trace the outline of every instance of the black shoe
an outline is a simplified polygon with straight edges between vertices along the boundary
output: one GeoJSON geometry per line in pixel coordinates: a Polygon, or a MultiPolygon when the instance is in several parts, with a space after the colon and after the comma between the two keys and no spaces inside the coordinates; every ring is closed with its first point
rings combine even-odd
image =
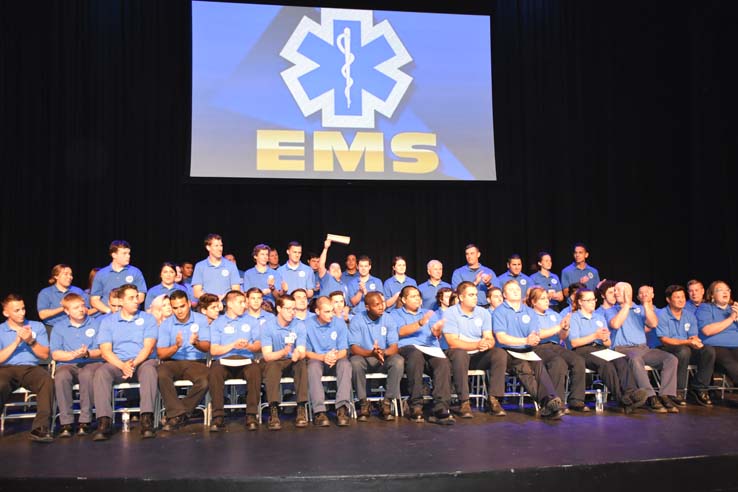
{"type": "Polygon", "coordinates": [[[454,418],[448,410],[441,411],[435,412],[428,418],[429,422],[434,423],[441,425],[453,425],[455,422],[454,418]]]}
{"type": "Polygon", "coordinates": [[[143,439],[155,438],[154,425],[153,413],[141,413],[141,427],[140,432],[143,439]]]}
{"type": "Polygon", "coordinates": [[[417,423],[423,423],[424,421],[423,410],[422,406],[413,406],[412,411],[410,415],[410,420],[417,423]]]}
{"type": "Polygon", "coordinates": [[[30,439],[35,442],[44,443],[49,443],[53,442],[53,438],[50,432],[48,427],[43,426],[32,430],[30,433],[30,439]]]}
{"type": "Polygon", "coordinates": [[[360,400],[359,405],[359,410],[357,420],[360,422],[365,422],[369,420],[370,414],[370,404],[366,399],[360,400]]]}
{"type": "Polygon", "coordinates": [[[687,406],[685,390],[677,390],[677,392],[676,396],[669,396],[672,401],[676,406],[685,407],[687,406]]]}
{"type": "Polygon", "coordinates": [[[540,414],[542,418],[550,420],[556,420],[560,419],[565,413],[564,405],[562,401],[558,396],[554,398],[550,398],[542,407],[540,411],[540,414]]]}
{"type": "Polygon", "coordinates": [[[621,403],[627,413],[637,408],[641,407],[645,404],[648,399],[647,392],[645,389],[641,388],[640,389],[630,390],[625,393],[621,399],[621,403]]]}
{"type": "Polygon", "coordinates": [[[568,405],[568,409],[575,411],[580,412],[586,413],[590,411],[589,407],[583,402],[578,400],[571,400],[568,405]]]}
{"type": "Polygon", "coordinates": [[[245,425],[247,430],[252,431],[256,431],[258,428],[258,421],[256,415],[252,414],[247,414],[246,416],[245,425]]]}
{"type": "Polygon", "coordinates": [[[61,426],[60,431],[58,435],[59,438],[71,438],[73,435],[73,428],[71,424],[66,424],[61,426]]]}
{"type": "Polygon", "coordinates": [[[187,418],[185,414],[174,417],[168,418],[162,428],[163,431],[175,431],[186,423],[187,418]]]}
{"type": "Polygon", "coordinates": [[[295,426],[298,428],[302,428],[307,427],[308,423],[307,414],[307,410],[304,404],[298,404],[297,409],[295,420],[295,426]]]}
{"type": "Polygon", "coordinates": [[[109,440],[112,434],[112,422],[110,417],[100,417],[98,420],[97,430],[93,437],[93,441],[100,441],[109,440]]]}
{"type": "Polygon", "coordinates": [[[382,402],[382,410],[381,408],[382,416],[383,421],[392,421],[396,419],[392,412],[392,404],[391,400],[385,398],[382,402]]]}
{"type": "Polygon", "coordinates": [[[658,396],[652,396],[647,399],[646,405],[649,410],[654,413],[667,413],[667,409],[663,405],[658,396]]]}
{"type": "Polygon", "coordinates": [[[330,426],[330,422],[325,412],[318,412],[315,416],[314,421],[314,425],[315,425],[319,427],[328,427],[330,426]]]}
{"type": "Polygon", "coordinates": [[[89,423],[79,423],[78,426],[77,435],[80,436],[85,436],[89,435],[92,431],[91,426],[89,423]]]}
{"type": "Polygon", "coordinates": [[[343,406],[337,409],[337,425],[341,427],[349,426],[350,422],[350,419],[347,411],[347,407],[343,406]]]}
{"type": "Polygon", "coordinates": [[[490,396],[488,399],[489,413],[495,416],[506,416],[506,413],[502,406],[496,397],[490,396]]]}
{"type": "Polygon", "coordinates": [[[709,395],[708,391],[704,390],[690,390],[690,394],[699,405],[708,407],[714,405],[709,395]]]}
{"type": "Polygon", "coordinates": [[[268,430],[281,430],[281,422],[279,416],[279,409],[278,405],[270,405],[270,415],[268,421],[268,430]]]}
{"type": "Polygon", "coordinates": [[[662,404],[668,413],[679,413],[678,409],[672,400],[671,396],[665,395],[660,395],[659,399],[662,403],[662,404]]]}
{"type": "Polygon", "coordinates": [[[212,432],[218,432],[226,428],[225,422],[223,416],[217,416],[212,419],[209,430],[212,432]]]}

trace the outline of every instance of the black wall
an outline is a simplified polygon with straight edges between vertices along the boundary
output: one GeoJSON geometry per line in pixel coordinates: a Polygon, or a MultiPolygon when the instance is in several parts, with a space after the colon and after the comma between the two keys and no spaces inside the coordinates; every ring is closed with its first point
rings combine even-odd
{"type": "MultiPolygon", "coordinates": [[[[204,258],[203,235],[218,231],[243,268],[251,267],[250,247],[264,241],[282,249],[291,238],[302,240],[305,250],[320,249],[326,231],[353,236],[351,249],[375,257],[373,274],[386,279],[392,255],[406,255],[410,274],[422,281],[428,258],[442,259],[449,279],[452,269],[464,263],[463,246],[470,241],[480,245],[483,263],[502,273],[507,253],[519,252],[529,264],[541,247],[553,252],[556,272],[570,262],[571,242],[583,240],[591,247],[591,261],[605,277],[653,283],[659,293],[665,285],[697,276],[705,281],[738,278],[736,99],[737,76],[735,49],[738,44],[738,2],[507,0],[487,3],[447,2],[444,11],[493,13],[494,102],[498,181],[491,183],[323,183],[236,181],[194,181],[188,178],[190,99],[190,5],[189,1],[119,0],[4,2],[0,7],[0,140],[2,171],[0,202],[0,295],[13,290],[27,296],[31,310],[53,264],[66,261],[76,270],[75,284],[84,287],[89,268],[108,264],[107,246],[112,238],[124,238],[133,244],[133,262],[155,284],[160,261],[204,258]]],[[[396,2],[333,2],[330,6],[392,9],[396,2]]],[[[403,2],[402,9],[427,9],[419,1],[403,2]]],[[[336,245],[335,258],[348,250],[336,245]]]]}

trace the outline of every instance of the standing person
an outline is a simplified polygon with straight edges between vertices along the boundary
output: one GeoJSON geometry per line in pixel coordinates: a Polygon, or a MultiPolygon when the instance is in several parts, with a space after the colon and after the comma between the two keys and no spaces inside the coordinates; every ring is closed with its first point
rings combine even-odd
{"type": "Polygon", "coordinates": [[[400,382],[404,369],[404,358],[398,354],[398,330],[394,318],[385,312],[385,301],[380,292],[373,292],[366,295],[366,311],[355,315],[349,324],[348,342],[351,354],[350,361],[352,370],[354,389],[359,400],[358,421],[367,421],[370,415],[370,405],[367,399],[366,377],[367,371],[387,373],[386,388],[381,411],[382,419],[386,421],[394,420],[391,401],[400,398],[400,382]]]}
{"type": "Polygon", "coordinates": [[[348,286],[349,302],[352,307],[352,311],[354,314],[365,311],[364,300],[367,293],[375,291],[381,291],[383,285],[381,280],[371,275],[372,261],[368,256],[361,256],[358,261],[358,277],[354,278],[348,286]]]}
{"type": "Polygon", "coordinates": [[[140,270],[130,264],[131,250],[129,243],[123,240],[113,240],[108,248],[112,259],[111,265],[100,268],[94,278],[90,295],[90,305],[104,315],[111,312],[110,308],[105,303],[109,296],[110,291],[123,285],[132,284],[136,286],[139,304],[144,303],[147,287],[144,278],[140,270]]]}
{"type": "Polygon", "coordinates": [[[280,290],[280,294],[291,294],[297,289],[305,289],[308,298],[312,297],[316,282],[316,280],[312,269],[300,261],[302,254],[302,247],[300,243],[296,241],[289,242],[286,252],[288,257],[288,261],[277,270],[281,278],[280,290]]]}
{"type": "Polygon", "coordinates": [[[337,379],[337,389],[335,399],[337,418],[337,425],[342,427],[350,425],[349,413],[351,394],[351,365],[347,357],[348,349],[348,331],[345,321],[333,315],[333,305],[328,297],[319,297],[316,302],[315,312],[316,316],[309,317],[305,323],[307,335],[308,381],[310,400],[312,407],[315,412],[314,425],[321,427],[330,427],[330,422],[326,414],[325,393],[322,381],[322,375],[335,375],[337,379]]]}
{"type": "Polygon", "coordinates": [[[596,297],[593,291],[582,287],[576,292],[572,306],[573,311],[570,320],[570,327],[569,340],[574,352],[585,359],[586,367],[591,370],[596,371],[599,376],[616,401],[620,402],[625,412],[630,413],[636,408],[643,406],[649,396],[646,389],[638,388],[627,357],[618,358],[608,361],[595,354],[611,346],[610,331],[603,315],[595,311],[596,297]]]}
{"type": "Polygon", "coordinates": [[[538,270],[531,276],[531,280],[534,285],[544,288],[548,294],[550,307],[556,311],[560,311],[559,307],[564,300],[563,288],[560,278],[556,274],[552,272],[552,259],[551,254],[545,251],[540,251],[537,256],[537,266],[538,270]]]}
{"type": "MultiPolygon", "coordinates": [[[[434,312],[421,307],[421,293],[416,287],[406,286],[401,290],[396,309],[391,313],[398,327],[399,340],[398,345],[400,354],[405,360],[405,367],[411,412],[410,419],[414,422],[423,422],[423,373],[431,375],[433,404],[431,421],[441,424],[453,424],[454,420],[450,412],[451,388],[451,368],[448,358],[443,354],[439,340],[442,336],[444,323],[441,316],[435,316],[434,312]]],[[[439,292],[439,297],[443,297],[442,288],[439,292]]],[[[453,292],[448,288],[447,293],[453,292]]]]}
{"type": "Polygon", "coordinates": [[[573,251],[574,262],[564,268],[561,274],[561,282],[564,286],[563,293],[564,297],[568,297],[569,293],[568,286],[576,282],[583,283],[589,290],[594,290],[600,281],[598,270],[587,263],[589,252],[585,244],[581,243],[575,243],[573,251]]]}
{"type": "Polygon", "coordinates": [[[239,275],[239,278],[243,278],[243,276],[245,272],[244,271],[239,269],[238,266],[237,259],[236,259],[234,254],[232,253],[227,253],[223,255],[224,258],[229,260],[230,261],[235,265],[239,275]]]}
{"type": "Polygon", "coordinates": [[[101,319],[98,337],[101,353],[105,363],[95,371],[93,383],[95,408],[98,424],[97,431],[93,437],[95,441],[108,440],[112,434],[112,423],[113,409],[111,399],[113,385],[125,381],[136,381],[140,382],[141,433],[143,438],[154,438],[154,410],[157,393],[157,362],[154,352],[158,334],[158,328],[155,318],[151,315],[139,310],[139,292],[134,284],[125,284],[118,289],[122,300],[121,310],[101,319]]]}
{"type": "Polygon", "coordinates": [[[507,271],[499,276],[493,281],[494,285],[500,288],[509,280],[513,280],[517,282],[520,287],[523,298],[525,298],[528,290],[533,284],[532,279],[522,272],[523,265],[522,260],[519,254],[513,253],[507,258],[507,271]]]}
{"type": "Polygon", "coordinates": [[[7,320],[0,325],[0,412],[9,399],[12,392],[20,387],[26,388],[36,394],[36,415],[33,421],[29,439],[41,443],[48,443],[54,441],[49,429],[53,393],[53,382],[47,371],[39,365],[49,358],[49,342],[45,326],[39,322],[26,320],[26,311],[23,298],[16,294],[9,294],[2,301],[2,314],[7,320]]]}
{"type": "Polygon", "coordinates": [[[631,367],[638,387],[646,390],[648,394],[647,406],[653,413],[679,413],[671,398],[676,395],[676,378],[678,362],[674,356],[663,351],[649,348],[646,343],[645,327],[654,328],[658,325],[658,318],[651,303],[646,302],[640,306],[634,304],[632,300],[632,286],[625,282],[618,282],[615,287],[616,305],[604,312],[611,332],[612,348],[628,356],[631,361],[631,367]],[[661,371],[661,383],[658,397],[651,384],[645,368],[646,364],[661,371]]]}
{"type": "Polygon", "coordinates": [[[275,270],[277,270],[280,266],[279,259],[279,255],[277,250],[273,248],[270,248],[269,253],[269,258],[268,256],[269,264],[268,262],[269,267],[275,270]]]}
{"type": "Polygon", "coordinates": [[[274,293],[278,290],[281,280],[277,271],[269,265],[269,255],[270,247],[265,244],[256,244],[253,249],[252,254],[255,264],[255,266],[245,272],[243,278],[243,291],[245,292],[254,287],[259,288],[262,293],[263,298],[271,302],[275,301],[274,293]]]}
{"type": "Polygon", "coordinates": [[[478,297],[477,301],[480,306],[484,306],[486,302],[486,291],[493,286],[493,282],[496,276],[493,270],[481,264],[479,260],[481,253],[478,247],[474,244],[468,244],[465,248],[466,265],[460,267],[454,270],[452,277],[452,288],[457,289],[460,283],[464,281],[472,282],[478,291],[478,297]]]}
{"type": "Polygon", "coordinates": [[[468,369],[488,369],[490,373],[488,384],[488,401],[490,413],[496,416],[506,416],[506,413],[497,399],[504,396],[505,377],[507,354],[496,345],[489,312],[478,305],[477,297],[478,291],[473,282],[465,281],[459,284],[456,291],[460,302],[443,312],[443,328],[444,336],[449,348],[447,353],[451,366],[453,383],[461,405],[459,412],[461,418],[473,418],[469,401],[469,390],[468,369]]]}
{"type": "Polygon", "coordinates": [[[716,356],[714,347],[704,344],[699,337],[698,319],[693,314],[685,309],[686,301],[686,289],[680,285],[670,285],[665,292],[667,307],[658,311],[658,325],[655,332],[661,344],[660,348],[676,356],[678,360],[677,377],[677,397],[673,400],[680,406],[686,406],[686,396],[689,364],[697,364],[697,376],[692,378],[690,392],[698,404],[705,406],[712,405],[708,390],[713,374],[716,356]]]}
{"type": "Polygon", "coordinates": [[[312,252],[308,252],[307,256],[308,260],[307,264],[313,272],[315,283],[313,287],[313,296],[319,296],[321,289],[321,284],[319,280],[320,277],[319,272],[319,266],[320,256],[316,253],[312,252]]]}
{"type": "Polygon", "coordinates": [[[357,257],[354,253],[350,253],[346,256],[345,265],[345,269],[342,274],[343,281],[347,286],[358,274],[358,268],[357,257]]]}
{"type": "Polygon", "coordinates": [[[62,300],[65,317],[57,321],[51,333],[50,349],[52,358],[56,363],[54,378],[54,384],[59,410],[60,429],[59,437],[66,438],[72,436],[74,419],[73,406],[73,384],[79,384],[79,410],[78,435],[87,435],[91,430],[93,399],[93,380],[95,372],[102,365],[103,361],[97,340],[100,319],[88,317],[84,297],[71,291],[62,300]]]}
{"type": "Polygon", "coordinates": [[[209,372],[206,363],[207,354],[210,350],[210,330],[207,317],[191,310],[191,303],[185,291],[178,290],[172,293],[170,300],[173,314],[160,325],[157,345],[157,354],[161,364],[157,367],[159,388],[166,410],[166,420],[163,430],[172,431],[186,424],[189,416],[203,398],[208,389],[209,372]],[[189,380],[192,384],[184,398],[179,398],[174,382],[178,380],[189,380]]]}
{"type": "Polygon", "coordinates": [[[217,234],[208,234],[203,242],[208,253],[208,257],[202,260],[195,265],[192,281],[194,297],[198,299],[205,292],[217,295],[222,299],[230,291],[241,291],[241,279],[235,264],[223,257],[223,244],[221,236],[217,234]]]}
{"type": "Polygon", "coordinates": [[[687,286],[687,290],[689,299],[686,302],[684,309],[694,314],[704,300],[705,291],[704,286],[701,281],[694,279],[688,281],[687,286]]]}
{"type": "Polygon", "coordinates": [[[41,290],[37,297],[37,308],[40,320],[49,325],[53,325],[56,321],[65,319],[65,312],[62,302],[64,296],[70,293],[75,293],[83,298],[85,305],[89,307],[89,296],[81,289],[72,285],[73,273],[70,266],[63,264],[57,264],[52,268],[50,277],[48,280],[49,286],[41,290]]]}
{"type": "Polygon", "coordinates": [[[304,323],[294,317],[295,307],[295,302],[291,295],[285,295],[277,300],[276,305],[277,316],[272,318],[264,324],[261,333],[262,352],[265,363],[264,375],[267,399],[269,403],[270,413],[268,424],[268,430],[281,430],[281,423],[279,417],[279,406],[282,401],[282,394],[280,383],[282,377],[293,377],[296,394],[297,411],[295,422],[296,428],[305,428],[308,424],[306,406],[308,398],[308,386],[306,352],[307,336],[304,323]]]}
{"type": "Polygon", "coordinates": [[[192,281],[192,276],[194,272],[194,266],[192,262],[188,261],[184,261],[181,263],[182,273],[182,283],[184,284],[191,285],[192,281]]]}
{"type": "Polygon", "coordinates": [[[406,275],[407,265],[405,258],[401,256],[397,256],[393,258],[392,266],[393,276],[385,280],[383,286],[384,296],[386,299],[386,305],[388,310],[391,311],[395,305],[401,289],[406,285],[417,286],[416,280],[406,275]]]}
{"type": "Polygon", "coordinates": [[[210,352],[213,358],[209,374],[209,385],[213,410],[210,431],[217,432],[225,428],[224,394],[225,380],[232,378],[244,378],[247,382],[246,415],[245,426],[250,432],[258,429],[258,416],[261,389],[262,369],[255,354],[261,350],[260,330],[253,328],[246,318],[247,305],[245,295],[240,291],[234,290],[225,294],[226,312],[210,325],[211,339],[210,352]]]}
{"type": "Polygon", "coordinates": [[[427,265],[428,280],[418,286],[418,288],[421,294],[423,301],[422,308],[428,310],[437,310],[438,308],[436,297],[437,292],[443,287],[451,289],[450,284],[442,280],[443,270],[443,266],[440,261],[433,259],[428,262],[427,265]]]}
{"type": "Polygon", "coordinates": [[[738,303],[734,302],[731,296],[731,289],[725,281],[717,280],[710,284],[705,295],[705,300],[700,305],[696,312],[697,318],[702,340],[705,345],[714,347],[716,355],[716,363],[725,370],[735,385],[738,380],[738,303]]]}
{"type": "Polygon", "coordinates": [[[149,309],[154,299],[160,295],[165,295],[170,296],[174,291],[179,290],[184,292],[188,291],[185,287],[175,282],[177,273],[175,264],[168,262],[163,262],[160,268],[160,275],[161,283],[154,286],[148,291],[144,306],[147,311],[149,309]]]}
{"type": "Polygon", "coordinates": [[[318,278],[320,282],[323,295],[332,297],[334,292],[341,291],[344,296],[344,300],[348,299],[348,286],[344,281],[340,266],[337,262],[331,263],[326,269],[328,250],[333,242],[329,239],[324,240],[324,247],[319,258],[318,265],[318,278]]]}

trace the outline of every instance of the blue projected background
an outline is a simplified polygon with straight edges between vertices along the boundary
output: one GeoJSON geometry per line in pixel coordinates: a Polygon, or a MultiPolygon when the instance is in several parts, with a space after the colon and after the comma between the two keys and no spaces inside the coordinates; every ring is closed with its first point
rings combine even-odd
{"type": "Polygon", "coordinates": [[[191,177],[411,180],[496,180],[493,133],[490,16],[310,8],[194,1],[193,6],[193,61],[191,177]]]}

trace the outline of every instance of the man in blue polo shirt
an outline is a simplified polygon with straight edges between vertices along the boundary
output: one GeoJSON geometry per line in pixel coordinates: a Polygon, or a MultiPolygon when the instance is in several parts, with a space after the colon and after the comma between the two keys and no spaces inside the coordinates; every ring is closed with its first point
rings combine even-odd
{"type": "Polygon", "coordinates": [[[326,414],[325,393],[322,381],[322,375],[335,375],[337,379],[337,389],[335,399],[338,426],[348,426],[350,422],[349,413],[351,394],[351,378],[352,374],[351,365],[347,357],[348,349],[348,330],[345,322],[338,317],[334,317],[332,303],[329,298],[324,296],[317,299],[315,307],[315,316],[309,317],[305,323],[307,336],[308,382],[311,405],[315,413],[314,424],[320,427],[331,426],[326,414]]]}
{"type": "Polygon", "coordinates": [[[246,416],[246,428],[251,431],[257,430],[261,388],[262,368],[254,353],[261,351],[260,329],[247,319],[246,312],[247,304],[245,295],[239,291],[230,291],[225,295],[226,312],[210,325],[211,339],[211,354],[214,359],[211,364],[209,376],[209,385],[212,402],[212,420],[210,430],[216,433],[225,427],[224,395],[225,379],[242,378],[247,381],[246,416]]]}
{"type": "Polygon", "coordinates": [[[521,294],[523,299],[526,297],[528,289],[533,285],[532,279],[522,272],[523,265],[522,260],[519,254],[513,252],[507,260],[507,266],[508,270],[504,273],[497,277],[493,283],[501,289],[506,282],[510,280],[515,280],[521,288],[521,294]]]}
{"type": "Polygon", "coordinates": [[[367,293],[375,291],[381,292],[383,288],[383,284],[380,279],[371,275],[372,261],[368,256],[361,256],[358,261],[358,276],[353,279],[348,285],[349,303],[352,307],[352,312],[355,314],[365,310],[364,299],[367,293]]]}
{"type": "Polygon", "coordinates": [[[312,298],[316,280],[313,271],[310,267],[300,262],[302,254],[302,247],[300,243],[296,241],[289,242],[286,252],[288,257],[288,261],[277,270],[280,275],[281,281],[279,294],[291,294],[294,290],[302,288],[306,291],[308,298],[312,298]]]}
{"type": "Polygon", "coordinates": [[[33,421],[30,437],[34,442],[47,443],[53,441],[49,428],[53,395],[53,382],[47,371],[38,365],[48,359],[49,355],[48,335],[45,326],[39,322],[25,320],[26,313],[24,301],[18,294],[9,294],[2,301],[2,315],[8,319],[0,325],[0,412],[12,393],[17,388],[23,387],[37,394],[36,415],[33,421]]]}
{"type": "Polygon", "coordinates": [[[158,332],[157,320],[151,315],[139,310],[139,292],[134,284],[124,284],[120,289],[122,303],[120,311],[105,317],[100,322],[98,341],[102,356],[106,362],[95,371],[93,381],[94,398],[98,427],[93,439],[97,441],[108,440],[112,434],[112,421],[113,411],[111,397],[113,385],[127,381],[138,381],[140,385],[141,433],[144,438],[155,438],[153,415],[157,393],[157,361],[154,353],[158,332]]]}
{"type": "Polygon", "coordinates": [[[418,286],[423,302],[422,307],[423,309],[434,310],[438,309],[438,304],[436,299],[436,295],[439,289],[444,287],[451,288],[450,284],[442,280],[443,270],[443,266],[440,261],[433,259],[428,262],[427,265],[428,280],[418,286]]]}
{"type": "Polygon", "coordinates": [[[479,260],[481,253],[478,247],[474,244],[470,244],[465,247],[465,255],[467,264],[458,268],[453,272],[452,279],[452,288],[456,289],[461,282],[465,281],[472,282],[478,291],[478,296],[477,301],[480,306],[486,306],[486,293],[489,288],[493,286],[493,282],[496,276],[493,270],[481,264],[479,260]]]}
{"type": "Polygon", "coordinates": [[[352,366],[353,382],[360,406],[358,416],[360,422],[367,421],[370,415],[370,405],[367,399],[366,377],[367,371],[375,372],[380,371],[387,374],[387,385],[382,405],[382,419],[386,421],[394,420],[392,413],[391,401],[401,397],[399,388],[404,369],[404,359],[398,353],[398,331],[395,321],[389,313],[385,313],[385,300],[380,292],[369,292],[365,298],[366,311],[358,314],[351,320],[349,327],[348,341],[351,353],[350,361],[352,366]]]}
{"type": "Polygon", "coordinates": [[[131,248],[128,242],[121,240],[113,240],[108,248],[112,259],[111,265],[100,268],[93,280],[90,295],[90,305],[104,315],[112,312],[106,302],[109,297],[110,291],[127,284],[132,284],[136,286],[139,304],[144,302],[147,288],[144,278],[140,270],[130,264],[131,248]]]}
{"type": "Polygon", "coordinates": [[[196,263],[192,279],[193,295],[197,300],[204,292],[218,295],[222,300],[226,293],[233,290],[240,291],[241,287],[241,278],[235,264],[223,257],[223,244],[221,236],[217,234],[208,234],[204,241],[205,247],[208,252],[208,257],[196,263]]]}
{"type": "Polygon", "coordinates": [[[646,390],[648,394],[647,406],[650,411],[657,413],[679,413],[671,398],[676,396],[676,375],[678,364],[676,357],[661,350],[651,349],[647,346],[645,328],[654,329],[658,324],[658,318],[651,303],[646,301],[640,306],[634,304],[632,300],[632,286],[625,282],[618,282],[615,287],[616,305],[604,312],[611,332],[612,348],[627,355],[631,361],[631,368],[638,387],[646,390]],[[651,385],[645,368],[646,364],[661,371],[661,383],[658,396],[651,385]]]}
{"type": "Polygon", "coordinates": [[[554,386],[546,369],[541,360],[524,360],[511,354],[517,352],[527,353],[540,343],[540,336],[536,330],[537,326],[533,321],[534,312],[522,302],[520,286],[514,281],[508,281],[503,287],[503,295],[506,301],[494,310],[492,324],[495,336],[501,347],[507,349],[507,368],[517,375],[521,383],[541,406],[540,413],[542,417],[553,420],[561,418],[564,413],[564,405],[554,386]]]}
{"type": "Polygon", "coordinates": [[[206,317],[202,314],[191,311],[191,303],[185,291],[177,290],[170,295],[170,301],[173,314],[164,321],[159,328],[159,336],[157,342],[157,353],[160,363],[157,369],[159,389],[166,409],[166,420],[163,430],[172,431],[186,424],[188,415],[192,413],[207,391],[209,370],[206,365],[206,355],[210,349],[210,328],[206,317]],[[184,398],[179,398],[174,382],[178,380],[189,380],[192,384],[184,398]]]}
{"type": "Polygon", "coordinates": [[[267,425],[269,430],[281,430],[281,423],[279,417],[279,406],[282,401],[282,394],[280,383],[281,377],[293,377],[296,394],[297,412],[294,425],[299,428],[304,428],[308,425],[306,406],[308,398],[308,386],[306,352],[307,337],[304,323],[294,317],[295,309],[295,300],[290,294],[278,298],[275,308],[278,316],[270,318],[264,325],[261,332],[262,353],[265,361],[264,376],[267,397],[270,407],[270,417],[267,425]]]}
{"type": "Polygon", "coordinates": [[[563,293],[565,298],[570,297],[568,285],[578,282],[585,284],[586,288],[592,290],[596,289],[600,280],[599,274],[597,269],[587,264],[589,253],[587,247],[582,243],[576,243],[574,246],[573,255],[574,261],[562,270],[561,277],[561,282],[564,286],[563,293]]]}
{"type": "Polygon", "coordinates": [[[327,238],[324,243],[324,247],[319,258],[318,267],[318,276],[321,286],[320,292],[325,296],[331,296],[333,292],[339,291],[343,292],[346,301],[348,298],[348,285],[344,282],[342,272],[339,264],[335,262],[331,263],[326,269],[328,250],[333,242],[327,238]]]}
{"type": "Polygon", "coordinates": [[[687,293],[689,298],[686,302],[684,309],[695,315],[697,309],[704,302],[705,288],[701,281],[696,279],[692,279],[687,282],[687,293]]]}
{"type": "Polygon", "coordinates": [[[705,406],[712,405],[708,390],[712,377],[716,357],[714,347],[704,345],[699,337],[698,322],[694,314],[685,309],[686,302],[686,289],[680,285],[670,285],[665,292],[667,307],[658,311],[658,325],[655,331],[662,345],[660,348],[676,356],[678,360],[677,379],[677,397],[674,401],[682,406],[686,404],[686,394],[689,364],[697,364],[697,374],[691,381],[690,393],[698,404],[705,406]]]}
{"type": "Polygon", "coordinates": [[[343,282],[347,285],[355,278],[358,276],[358,268],[357,257],[354,253],[350,253],[346,255],[345,265],[345,269],[342,273],[342,278],[343,282]]]}
{"type": "Polygon", "coordinates": [[[445,339],[449,347],[447,353],[452,367],[453,381],[459,399],[461,403],[460,414],[461,418],[472,418],[469,396],[468,369],[482,369],[491,371],[488,383],[489,412],[494,415],[503,417],[506,413],[497,399],[504,396],[505,373],[507,356],[505,352],[495,345],[490,314],[486,309],[479,307],[477,299],[478,291],[473,282],[465,281],[457,285],[458,304],[450,307],[443,314],[444,325],[443,329],[445,339]]]}
{"type": "Polygon", "coordinates": [[[67,293],[74,293],[82,296],[85,302],[86,306],[89,306],[89,296],[81,289],[72,285],[73,276],[71,267],[64,264],[59,264],[52,267],[51,276],[48,281],[50,285],[39,292],[37,299],[37,308],[40,319],[48,325],[52,325],[57,321],[65,318],[65,311],[62,305],[62,300],[67,293]]]}
{"type": "Polygon", "coordinates": [[[74,413],[73,384],[79,384],[79,412],[78,435],[88,435],[92,419],[93,395],[93,380],[95,372],[103,363],[97,339],[100,320],[88,316],[84,298],[78,294],[71,292],[63,298],[62,303],[66,315],[64,319],[59,319],[52,329],[50,346],[52,358],[56,363],[54,382],[61,426],[59,437],[70,438],[73,434],[74,413]]]}
{"type": "Polygon", "coordinates": [[[263,298],[273,303],[275,301],[274,292],[279,289],[281,282],[278,272],[269,266],[269,255],[270,247],[265,244],[257,244],[253,249],[253,258],[256,265],[244,273],[243,280],[243,291],[246,292],[253,287],[259,288],[262,293],[263,298]]]}

